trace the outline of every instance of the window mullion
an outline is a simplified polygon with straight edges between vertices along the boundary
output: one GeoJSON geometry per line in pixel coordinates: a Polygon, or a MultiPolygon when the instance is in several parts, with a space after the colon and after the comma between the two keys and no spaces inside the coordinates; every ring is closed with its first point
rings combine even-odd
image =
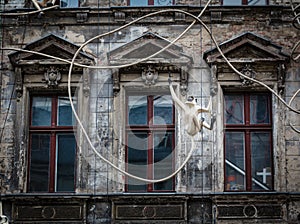
{"type": "Polygon", "coordinates": [[[244,117],[245,121],[244,121],[246,126],[249,126],[250,124],[250,98],[248,94],[247,93],[244,97],[244,117]]]}
{"type": "MultiPolygon", "coordinates": [[[[150,130],[148,134],[148,166],[147,173],[148,179],[153,179],[153,171],[154,167],[153,162],[153,132],[150,130]]],[[[148,191],[153,191],[153,184],[151,183],[149,183],[147,187],[148,191]]]]}
{"type": "MultiPolygon", "coordinates": [[[[148,107],[148,128],[149,126],[148,133],[148,163],[147,173],[148,179],[153,179],[153,140],[153,131],[151,127],[153,126],[153,112],[154,108],[153,101],[153,96],[149,96],[147,97],[148,107]]],[[[153,191],[153,184],[151,183],[149,183],[147,187],[148,192],[149,191],[153,191]]]]}
{"type": "MultiPolygon", "coordinates": [[[[49,192],[55,192],[56,176],[56,145],[57,147],[56,138],[56,132],[54,131],[51,132],[50,149],[50,169],[49,192]]],[[[51,122],[51,126],[52,128],[56,128],[57,126],[57,112],[58,98],[53,96],[52,101],[51,122]]]]}
{"type": "Polygon", "coordinates": [[[52,127],[56,127],[57,125],[57,111],[58,99],[57,97],[53,97],[52,100],[52,106],[51,121],[51,125],[52,127]]]}
{"type": "Polygon", "coordinates": [[[251,165],[251,146],[250,131],[248,130],[246,130],[245,135],[245,160],[246,170],[245,168],[246,174],[246,189],[247,191],[251,191],[252,189],[252,179],[251,170],[252,172],[251,165]]]}
{"type": "Polygon", "coordinates": [[[56,164],[56,136],[55,132],[51,132],[50,147],[50,160],[49,167],[50,165],[49,182],[49,192],[55,192],[55,185],[56,179],[55,181],[56,164]]]}
{"type": "Polygon", "coordinates": [[[251,191],[252,187],[251,186],[252,182],[251,171],[251,143],[249,125],[250,127],[250,96],[247,94],[245,94],[244,99],[244,104],[245,110],[244,108],[245,117],[245,121],[244,121],[246,126],[245,135],[245,160],[246,184],[246,189],[247,191],[251,191]]]}

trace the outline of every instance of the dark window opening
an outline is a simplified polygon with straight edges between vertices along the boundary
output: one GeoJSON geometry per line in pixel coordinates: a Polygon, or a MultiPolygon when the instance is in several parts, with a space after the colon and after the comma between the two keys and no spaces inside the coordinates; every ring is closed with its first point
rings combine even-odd
{"type": "Polygon", "coordinates": [[[225,104],[224,108],[225,128],[226,128],[224,142],[225,140],[225,191],[268,191],[273,189],[273,175],[272,142],[271,104],[271,98],[269,94],[259,93],[249,94],[245,93],[239,94],[225,94],[225,104]]]}
{"type": "Polygon", "coordinates": [[[221,4],[225,6],[238,6],[242,5],[257,6],[262,6],[270,4],[268,0],[222,0],[221,4]]]}
{"type": "Polygon", "coordinates": [[[130,6],[170,6],[174,4],[174,0],[127,0],[127,4],[130,6]]]}
{"type": "MultiPolygon", "coordinates": [[[[141,96],[133,95],[127,97],[127,102],[126,149],[126,168],[129,173],[145,179],[161,179],[168,176],[173,173],[174,167],[174,152],[173,154],[175,140],[174,109],[172,99],[170,95],[154,96],[141,96]]],[[[131,178],[127,178],[126,183],[126,191],[131,192],[174,191],[174,177],[164,181],[152,184],[151,182],[150,184],[131,178]]]]}
{"type": "Polygon", "coordinates": [[[75,189],[75,172],[76,150],[76,141],[74,133],[74,121],[70,103],[68,97],[60,96],[31,96],[30,124],[29,133],[30,133],[29,156],[29,165],[28,192],[73,192],[75,189]]]}

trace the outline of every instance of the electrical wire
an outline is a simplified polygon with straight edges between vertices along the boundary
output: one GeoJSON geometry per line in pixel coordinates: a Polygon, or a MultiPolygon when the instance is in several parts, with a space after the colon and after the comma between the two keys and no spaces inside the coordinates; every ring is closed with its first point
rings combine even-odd
{"type": "MultiPolygon", "coordinates": [[[[102,156],[94,147],[75,110],[72,100],[71,95],[71,77],[73,65],[77,56],[83,47],[88,43],[102,36],[103,34],[96,37],[92,38],[81,45],[75,54],[70,65],[68,77],[68,89],[70,102],[73,112],[78,123],[93,150],[100,158],[109,164],[114,168],[125,175],[138,180],[154,183],[166,180],[172,177],[177,174],[180,170],[177,170],[168,177],[157,180],[146,179],[133,175],[118,167],[114,164],[102,156]]],[[[212,39],[217,49],[223,58],[226,62],[235,72],[243,77],[260,84],[264,86],[268,89],[273,93],[279,96],[275,91],[265,84],[259,81],[249,77],[243,74],[235,68],[222,52],[215,39],[212,35],[208,27],[204,24],[200,18],[193,15],[187,12],[180,10],[173,9],[171,10],[161,10],[164,11],[176,11],[184,13],[194,18],[195,19],[192,24],[194,24],[196,20],[201,23],[208,33],[212,39]]],[[[188,161],[187,158],[179,168],[181,169],[188,161]]],[[[126,65],[129,66],[135,64],[140,63],[143,59],[137,62],[128,64],[126,65]]],[[[280,98],[282,102],[286,105],[291,109],[290,105],[287,104],[284,100],[280,98]]],[[[299,113],[300,112],[292,108],[294,112],[299,113]]],[[[181,36],[188,31],[185,30],[180,36],[181,36]]],[[[150,56],[152,57],[157,54],[157,52],[150,56]]],[[[203,14],[203,10],[200,14],[201,15],[203,14]]],[[[195,149],[190,150],[190,153],[195,149]]],[[[189,154],[188,159],[192,154],[189,154]]],[[[118,65],[123,67],[125,65],[118,65]]],[[[192,143],[194,141],[192,137],[192,143]]],[[[208,4],[211,2],[209,0],[208,4]]],[[[191,27],[189,25],[189,30],[191,27]]],[[[111,33],[110,31],[106,33],[111,33]]],[[[180,38],[175,38],[178,39],[180,38]]],[[[149,58],[151,57],[146,57],[149,58]]]]}
{"type": "MultiPolygon", "coordinates": [[[[14,50],[32,53],[34,53],[45,56],[68,63],[70,63],[70,66],[68,78],[68,91],[72,109],[79,124],[84,134],[95,153],[106,162],[124,174],[136,179],[148,182],[157,182],[165,180],[163,179],[157,180],[153,180],[141,178],[128,173],[115,165],[106,159],[93,147],[92,143],[89,139],[87,134],[75,110],[71,97],[71,79],[72,69],[74,65],[83,67],[92,68],[121,68],[126,67],[140,63],[149,59],[155,56],[168,48],[176,42],[180,38],[197,22],[198,22],[203,26],[210,36],[217,49],[222,57],[232,70],[244,78],[263,86],[273,93],[284,105],[292,111],[296,113],[300,113],[298,110],[292,107],[288,104],[272,89],[264,83],[257,80],[249,77],[245,75],[236,69],[226,57],[223,53],[214,37],[208,28],[199,17],[202,15],[210,2],[209,1],[198,16],[194,16],[193,14],[186,12],[182,10],[174,9],[163,10],[148,14],[137,19],[116,29],[100,35],[94,37],[82,44],[76,52],[71,62],[67,60],[59,58],[49,55],[27,50],[12,48],[1,48],[4,50],[14,50]],[[107,66],[89,66],[75,63],[76,58],[84,46],[85,46],[94,40],[114,33],[139,21],[150,16],[166,12],[179,12],[187,15],[195,19],[190,25],[189,25],[187,29],[165,47],[159,51],[145,58],[136,61],[132,63],[119,65],[107,66]]],[[[186,159],[180,167],[183,167],[187,161],[186,159]]],[[[176,171],[168,177],[176,175],[176,171]]]]}
{"type": "MultiPolygon", "coordinates": [[[[300,93],[300,89],[298,89],[292,97],[289,102],[289,105],[291,105],[297,95],[300,93]]],[[[300,134],[300,130],[298,129],[290,122],[289,124],[294,131],[300,134]]]]}
{"type": "MultiPolygon", "coordinates": [[[[108,32],[104,34],[102,34],[90,39],[81,45],[76,52],[73,57],[72,61],[70,65],[68,76],[68,90],[70,103],[75,117],[78,123],[90,146],[96,155],[115,169],[127,176],[138,180],[150,183],[155,183],[164,181],[169,179],[176,175],[187,163],[192,155],[194,150],[194,140],[191,135],[191,140],[192,146],[188,155],[184,161],[179,168],[170,175],[164,178],[153,180],[155,179],[148,179],[139,177],[135,175],[131,174],[124,170],[120,168],[104,157],[98,152],[92,143],[77,113],[74,106],[71,95],[71,77],[73,65],[77,56],[81,52],[82,48],[92,41],[96,39],[100,38],[104,36],[121,30],[121,28],[116,29],[108,32]]],[[[179,36],[165,47],[159,51],[153,54],[148,57],[142,59],[135,62],[124,65],[118,65],[112,67],[117,68],[126,67],[137,64],[141,62],[149,59],[160,53],[166,49],[171,46],[179,39],[188,31],[190,30],[192,26],[196,23],[195,19],[179,36]]],[[[211,0],[209,0],[198,16],[200,17],[204,12],[209,4],[210,4],[211,0]]],[[[157,12],[148,14],[148,15],[140,17],[137,21],[141,20],[143,18],[149,17],[150,14],[158,14],[160,11],[157,12]]],[[[127,27],[129,23],[121,27],[123,27],[127,27]]],[[[167,10],[161,10],[164,11],[169,11],[167,10]]],[[[170,84],[170,88],[172,88],[171,86],[170,84]]]]}
{"type": "MultiPolygon", "coordinates": [[[[244,78],[263,86],[267,89],[281,101],[287,108],[296,113],[300,115],[300,111],[297,109],[292,107],[278,94],[274,90],[264,83],[260,81],[245,75],[241,72],[236,69],[223,53],[214,37],[211,33],[209,29],[200,18],[197,17],[190,13],[177,9],[167,9],[165,10],[158,11],[139,18],[121,27],[106,33],[97,36],[87,41],[79,48],[75,54],[74,58],[76,58],[84,46],[96,39],[106,36],[125,28],[130,25],[150,16],[162,13],[169,12],[179,12],[187,15],[192,17],[200,23],[205,29],[207,31],[220,54],[225,61],[233,71],[244,78]]],[[[166,46],[160,50],[153,54],[147,57],[131,63],[118,65],[104,66],[93,66],[80,64],[72,60],[71,62],[68,60],[45,54],[38,52],[23,49],[13,48],[1,48],[4,50],[11,50],[24,52],[37,54],[68,63],[78,66],[87,68],[102,69],[112,69],[128,67],[142,62],[148,60],[153,57],[164,51],[176,42],[179,38],[178,37],[175,39],[166,46]]],[[[186,30],[178,36],[181,37],[188,31],[186,30]]],[[[187,27],[190,29],[191,26],[187,27]]]]}
{"type": "Polygon", "coordinates": [[[28,15],[40,13],[46,11],[57,8],[59,8],[59,6],[58,5],[54,5],[54,6],[47,7],[42,9],[29,12],[17,13],[1,13],[0,11],[0,16],[15,16],[28,15]]]}

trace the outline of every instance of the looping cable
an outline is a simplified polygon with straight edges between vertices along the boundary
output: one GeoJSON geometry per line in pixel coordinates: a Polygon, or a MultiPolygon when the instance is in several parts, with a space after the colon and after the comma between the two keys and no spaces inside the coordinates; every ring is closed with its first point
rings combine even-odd
{"type": "MultiPolygon", "coordinates": [[[[167,177],[156,180],[152,179],[148,179],[142,178],[127,172],[114,164],[99,153],[94,146],[83,125],[75,109],[74,104],[72,99],[71,84],[71,77],[72,71],[76,58],[81,50],[85,46],[92,41],[98,38],[100,38],[111,33],[112,31],[103,34],[92,38],[81,45],[74,55],[70,65],[68,76],[68,92],[70,103],[74,116],[78,123],[80,128],[91,148],[98,157],[115,169],[125,175],[132,178],[149,183],[155,183],[164,181],[169,179],[174,176],[186,165],[193,153],[194,149],[194,140],[192,135],[191,140],[192,146],[190,151],[184,162],[179,166],[177,170],[167,177]]],[[[183,32],[169,44],[167,46],[146,58],[142,59],[130,64],[119,66],[114,66],[115,68],[119,68],[126,67],[137,64],[143,61],[145,61],[157,55],[172,45],[180,38],[195,24],[196,20],[194,20],[188,27],[184,32],[183,32]]],[[[209,4],[210,4],[211,0],[209,0],[199,15],[199,18],[203,14],[209,4]]],[[[150,14],[152,15],[160,13],[167,11],[173,11],[171,10],[164,10],[157,12],[150,14]]],[[[141,17],[134,21],[138,21],[142,18],[149,17],[149,13],[148,15],[141,17]]],[[[120,30],[120,28],[118,28],[113,31],[116,32],[120,30]]]]}
{"type": "MultiPolygon", "coordinates": [[[[210,30],[206,25],[200,18],[212,0],[209,0],[199,15],[197,16],[179,9],[167,9],[151,13],[141,17],[126,24],[118,28],[103,34],[98,35],[90,39],[84,43],[80,45],[80,46],[74,55],[71,61],[38,52],[21,49],[13,48],[0,48],[3,50],[11,50],[32,53],[45,56],[51,58],[59,60],[70,64],[68,76],[68,93],[71,106],[72,110],[81,130],[86,138],[90,146],[98,157],[115,169],[127,176],[141,181],[153,183],[163,181],[172,177],[175,175],[185,166],[192,154],[194,149],[194,140],[195,139],[191,138],[192,145],[193,145],[188,156],[181,166],[177,170],[167,177],[157,180],[141,178],[137,176],[131,174],[120,168],[102,156],[94,147],[76,111],[72,100],[71,85],[71,77],[72,71],[74,66],[79,66],[87,68],[99,69],[103,69],[122,68],[131,66],[145,61],[159,54],[164,51],[171,46],[177,41],[185,34],[189,31],[196,22],[200,23],[205,29],[210,36],[214,44],[222,57],[231,69],[236,73],[246,79],[256,83],[263,86],[271,92],[288,108],[295,113],[300,114],[300,111],[291,106],[292,99],[289,104],[285,102],[276,92],[263,82],[247,76],[242,73],[236,69],[226,57],[220,48],[216,40],[212,34],[210,30]],[[189,16],[193,18],[194,20],[186,29],[171,42],[166,46],[160,50],[149,56],[145,58],[140,59],[132,63],[119,65],[109,66],[111,65],[103,66],[91,66],[75,63],[76,59],[81,50],[88,44],[95,40],[114,33],[119,31],[148,17],[169,12],[175,12],[182,13],[189,16]]],[[[299,93],[300,89],[294,94],[293,98],[299,93]]],[[[50,9],[52,7],[47,7],[49,8],[42,9],[42,11],[50,9]]],[[[4,12],[0,15],[6,15],[4,12]]],[[[291,123],[291,125],[294,130],[294,127],[291,123]]],[[[11,16],[13,14],[7,13],[11,16]]],[[[298,133],[299,130],[295,129],[298,133]]]]}

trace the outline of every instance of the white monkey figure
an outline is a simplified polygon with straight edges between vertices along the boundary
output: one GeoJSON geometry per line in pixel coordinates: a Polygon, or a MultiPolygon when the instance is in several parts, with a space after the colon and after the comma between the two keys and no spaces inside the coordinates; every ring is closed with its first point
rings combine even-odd
{"type": "Polygon", "coordinates": [[[38,10],[41,10],[41,7],[53,6],[55,4],[56,0],[43,0],[39,1],[35,0],[32,0],[33,3],[38,10]]]}
{"type": "Polygon", "coordinates": [[[39,1],[35,0],[31,0],[36,8],[39,10],[37,11],[41,11],[40,12],[38,16],[39,19],[44,13],[44,11],[43,13],[41,7],[49,7],[54,5],[56,1],[57,0],[43,0],[39,1]]]}
{"type": "Polygon", "coordinates": [[[198,118],[198,114],[203,112],[206,113],[210,113],[211,99],[210,100],[208,106],[204,108],[200,107],[196,102],[196,99],[192,96],[188,97],[187,101],[184,103],[177,97],[173,88],[171,79],[169,77],[169,86],[172,98],[176,105],[177,105],[184,111],[183,118],[184,116],[184,121],[186,128],[187,133],[192,136],[196,135],[196,134],[202,130],[202,127],[204,127],[210,130],[211,130],[215,119],[213,117],[211,124],[212,125],[207,124],[202,117],[200,121],[198,118]]]}

